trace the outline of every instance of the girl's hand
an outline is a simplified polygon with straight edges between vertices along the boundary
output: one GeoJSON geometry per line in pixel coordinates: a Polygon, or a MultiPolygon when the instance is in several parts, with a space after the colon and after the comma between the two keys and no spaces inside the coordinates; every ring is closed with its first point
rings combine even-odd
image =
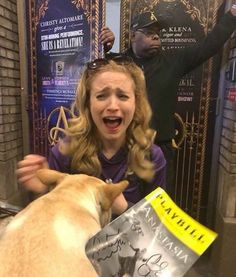
{"type": "Polygon", "coordinates": [[[37,170],[44,168],[48,168],[48,164],[46,158],[42,156],[33,154],[32,154],[25,156],[23,160],[19,162],[17,166],[18,168],[16,171],[17,178],[19,183],[25,187],[28,190],[38,193],[43,193],[47,191],[49,189],[37,178],[36,174],[37,170]]]}
{"type": "Polygon", "coordinates": [[[125,198],[122,192],[115,200],[113,203],[112,208],[112,213],[118,215],[119,215],[126,211],[128,207],[128,203],[125,198]]]}

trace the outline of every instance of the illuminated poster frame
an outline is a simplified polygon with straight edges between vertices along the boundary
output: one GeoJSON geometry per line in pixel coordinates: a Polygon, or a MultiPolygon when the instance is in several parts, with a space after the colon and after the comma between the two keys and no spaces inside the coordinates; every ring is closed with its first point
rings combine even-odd
{"type": "Polygon", "coordinates": [[[26,8],[28,35],[29,60],[28,64],[29,72],[29,101],[30,149],[31,152],[43,155],[47,155],[50,147],[58,141],[60,134],[54,127],[64,128],[68,125],[67,120],[70,115],[70,107],[75,95],[76,87],[84,67],[87,61],[103,57],[103,48],[99,41],[99,33],[102,27],[105,23],[105,1],[95,0],[34,0],[26,2],[26,8]]]}

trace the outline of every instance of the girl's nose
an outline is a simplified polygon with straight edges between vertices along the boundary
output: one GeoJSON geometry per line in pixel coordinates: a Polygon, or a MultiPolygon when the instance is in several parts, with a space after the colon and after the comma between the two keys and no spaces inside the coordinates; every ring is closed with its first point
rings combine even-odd
{"type": "Polygon", "coordinates": [[[112,96],[111,96],[109,100],[108,107],[107,108],[111,110],[117,110],[119,107],[118,101],[119,102],[117,98],[118,97],[112,96]]]}

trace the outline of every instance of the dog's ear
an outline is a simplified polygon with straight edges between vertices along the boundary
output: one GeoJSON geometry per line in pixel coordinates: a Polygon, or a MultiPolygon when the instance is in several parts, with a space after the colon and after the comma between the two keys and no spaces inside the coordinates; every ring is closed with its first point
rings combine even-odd
{"type": "Polygon", "coordinates": [[[51,186],[56,184],[60,182],[67,174],[59,172],[54,170],[46,169],[41,169],[37,171],[36,174],[40,181],[47,186],[51,186]]]}
{"type": "Polygon", "coordinates": [[[101,201],[101,206],[103,210],[107,210],[111,207],[113,202],[118,195],[128,186],[129,182],[125,180],[118,183],[112,184],[106,184],[103,188],[103,189],[105,196],[101,201]]]}

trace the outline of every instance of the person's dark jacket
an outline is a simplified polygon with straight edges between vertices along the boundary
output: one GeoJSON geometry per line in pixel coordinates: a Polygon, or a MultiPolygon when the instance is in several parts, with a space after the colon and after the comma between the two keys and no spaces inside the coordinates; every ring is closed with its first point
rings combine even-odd
{"type": "Polygon", "coordinates": [[[229,12],[222,17],[220,21],[207,36],[202,42],[196,44],[192,47],[188,47],[183,49],[176,49],[171,52],[161,51],[157,54],[149,58],[136,58],[131,48],[125,54],[132,57],[135,63],[143,69],[145,75],[149,100],[153,111],[152,127],[157,131],[157,143],[162,143],[170,141],[174,136],[174,117],[176,98],[179,82],[183,76],[207,60],[218,52],[236,28],[236,18],[229,12]]]}

